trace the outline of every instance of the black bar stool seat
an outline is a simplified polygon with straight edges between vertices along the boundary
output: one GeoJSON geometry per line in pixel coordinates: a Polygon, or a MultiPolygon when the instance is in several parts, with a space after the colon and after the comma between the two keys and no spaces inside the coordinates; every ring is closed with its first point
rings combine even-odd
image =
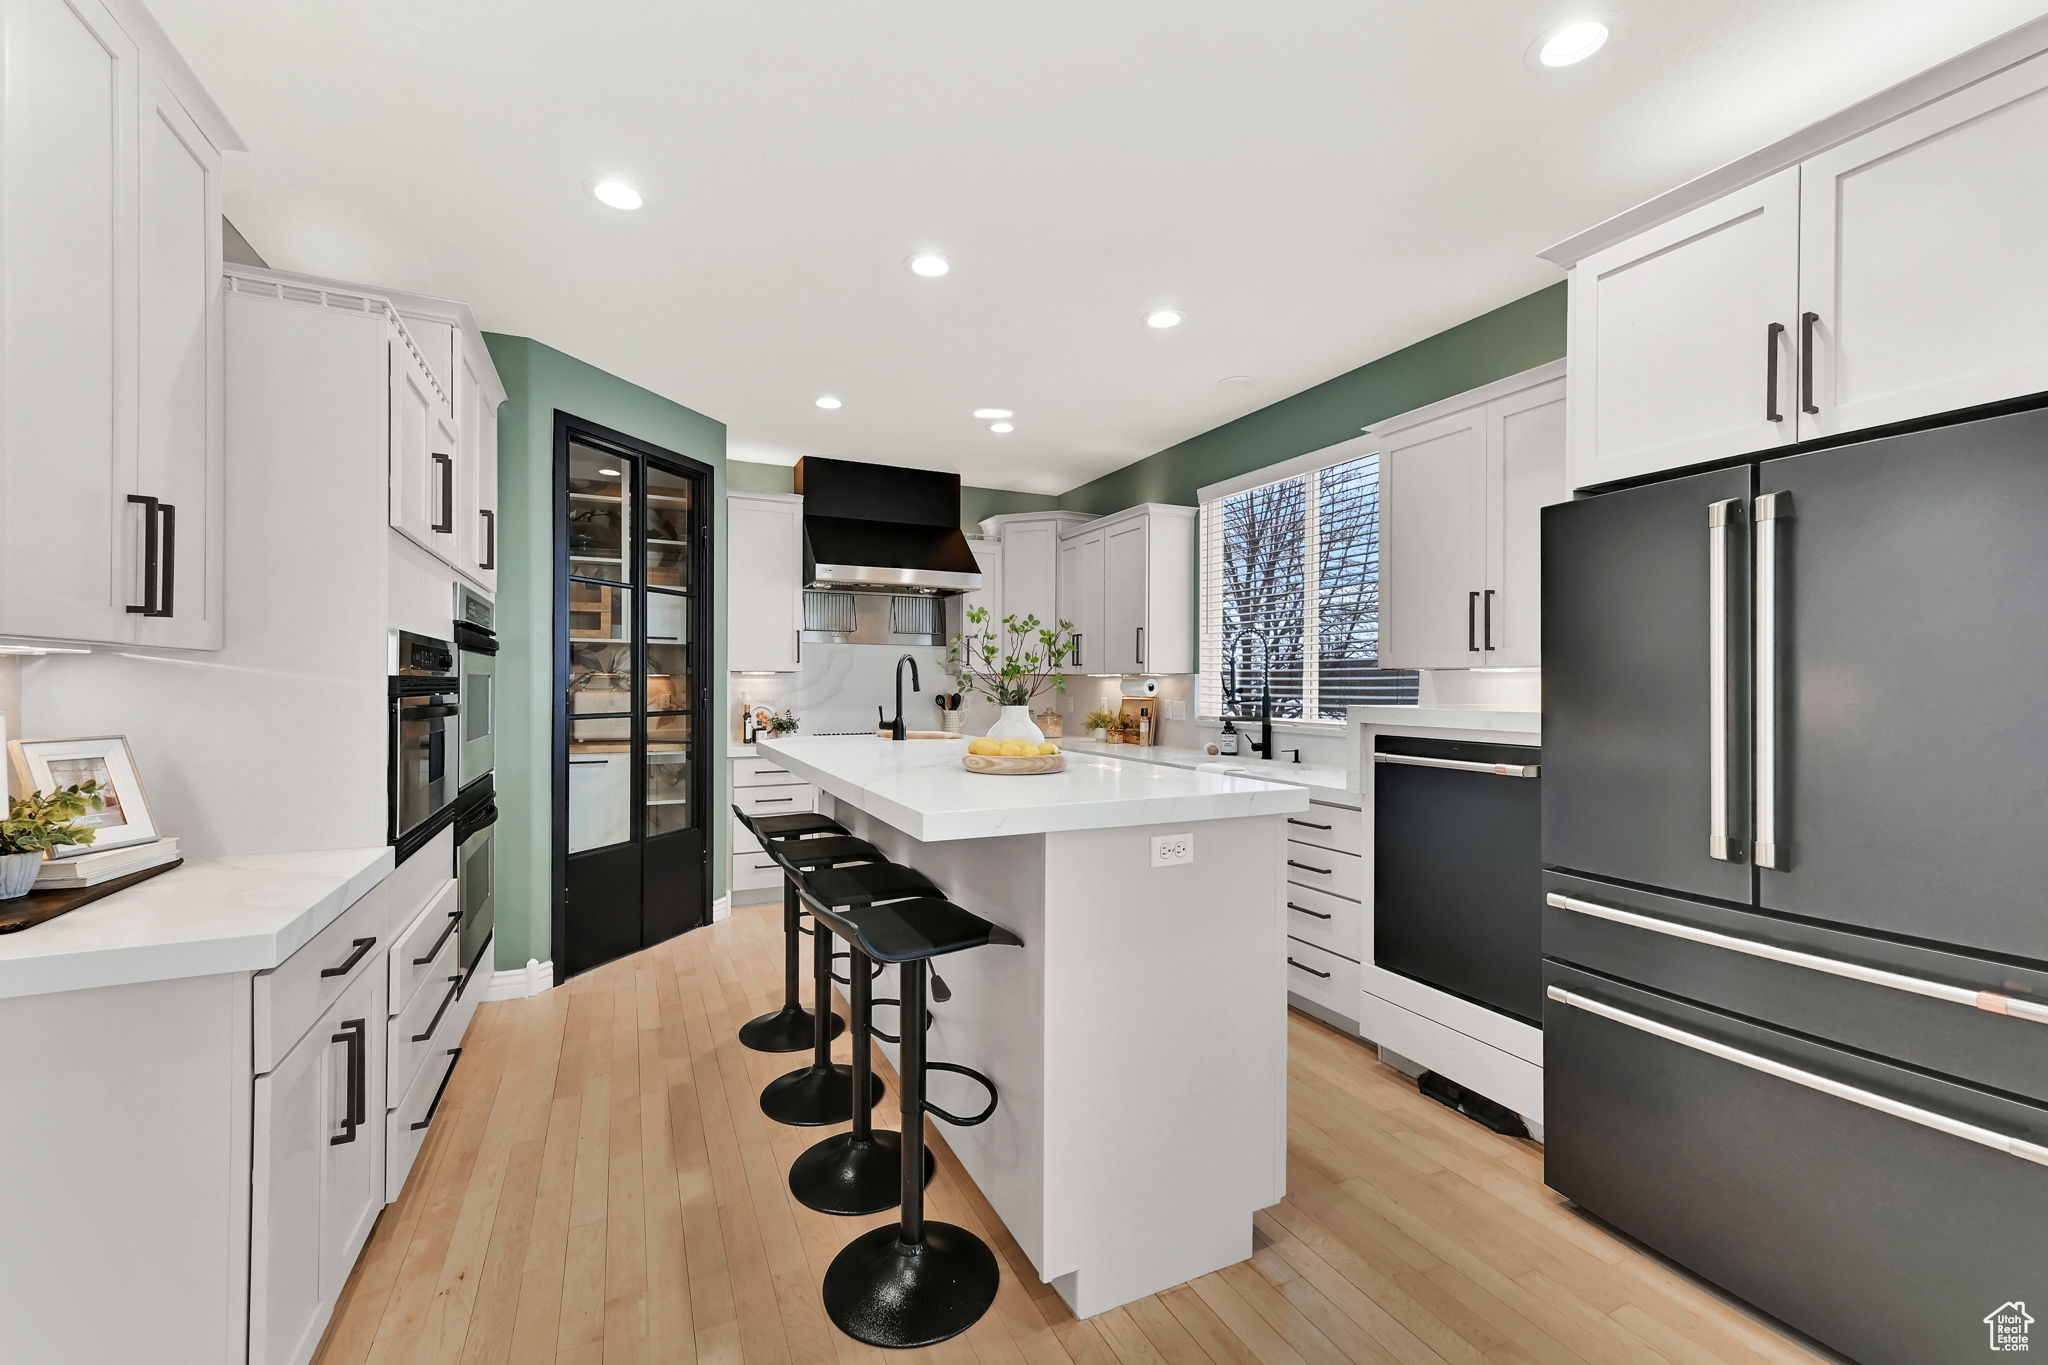
{"type": "Polygon", "coordinates": [[[870,842],[848,835],[827,835],[822,837],[777,839],[764,844],[764,851],[788,870],[803,873],[855,863],[879,863],[887,861],[886,856],[870,842]]]}
{"type": "MultiPolygon", "coordinates": [[[[775,1053],[797,1052],[812,1046],[817,1024],[800,999],[800,906],[785,873],[784,900],[784,1001],[780,1008],[750,1020],[741,1027],[737,1036],[742,1045],[753,1050],[775,1053]]],[[[816,835],[847,837],[849,833],[843,824],[826,815],[810,812],[779,814],[752,814],[735,805],[732,811],[743,827],[753,833],[766,851],[773,842],[816,835]]],[[[846,1024],[835,1012],[827,1015],[828,1041],[843,1032],[846,1024]]]]}
{"type": "Polygon", "coordinates": [[[984,1241],[965,1228],[924,1218],[924,1118],[927,1113],[957,1125],[985,1122],[997,1108],[994,1083],[967,1068],[926,1060],[925,1044],[931,959],[980,947],[1022,944],[1017,935],[940,897],[923,897],[838,911],[812,907],[816,920],[848,935],[856,950],[876,961],[900,964],[902,1031],[899,1058],[901,1133],[899,1221],[858,1236],[836,1255],[823,1277],[822,1298],[829,1317],[848,1336],[877,1347],[907,1348],[931,1345],[958,1335],[979,1320],[993,1303],[1001,1282],[998,1259],[984,1241]],[[937,1068],[973,1076],[990,1090],[990,1104],[980,1114],[962,1119],[926,1101],[925,1073],[937,1068]]]}
{"type": "MultiPolygon", "coordinates": [[[[830,1009],[832,970],[832,934],[821,930],[814,937],[813,1059],[809,1066],[776,1078],[762,1090],[759,1101],[762,1111],[771,1120],[793,1126],[821,1126],[845,1122],[880,1099],[884,1089],[881,1080],[869,1071],[857,1085],[854,1067],[831,1061],[832,1028],[824,1021],[837,1018],[830,1009]]],[[[796,901],[804,878],[826,870],[846,870],[849,864],[886,864],[886,857],[870,842],[847,835],[783,839],[765,843],[764,850],[784,868],[789,880],[789,896],[796,901]]],[[[852,974],[857,977],[865,973],[864,965],[852,974]]]]}

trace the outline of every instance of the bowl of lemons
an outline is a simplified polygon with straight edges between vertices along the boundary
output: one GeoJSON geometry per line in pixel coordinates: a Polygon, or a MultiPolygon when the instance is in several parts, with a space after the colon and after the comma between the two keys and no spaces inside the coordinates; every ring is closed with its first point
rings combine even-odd
{"type": "Polygon", "coordinates": [[[1055,742],[1033,744],[1024,740],[981,737],[970,741],[963,759],[964,766],[971,772],[993,775],[1040,775],[1063,771],[1065,763],[1064,755],[1055,742]]]}

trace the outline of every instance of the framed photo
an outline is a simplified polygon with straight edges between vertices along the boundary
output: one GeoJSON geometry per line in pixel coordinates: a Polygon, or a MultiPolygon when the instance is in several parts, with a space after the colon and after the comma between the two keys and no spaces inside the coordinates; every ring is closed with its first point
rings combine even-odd
{"type": "Polygon", "coordinates": [[[159,835],[124,735],[11,741],[8,746],[19,782],[26,790],[47,791],[91,781],[100,783],[104,809],[88,813],[77,822],[95,829],[95,843],[60,847],[51,853],[56,859],[157,841],[159,835]]]}

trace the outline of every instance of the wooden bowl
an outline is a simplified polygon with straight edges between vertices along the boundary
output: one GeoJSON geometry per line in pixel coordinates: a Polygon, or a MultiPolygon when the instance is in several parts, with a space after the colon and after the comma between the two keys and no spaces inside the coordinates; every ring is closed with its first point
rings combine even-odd
{"type": "Polygon", "coordinates": [[[1065,753],[1043,756],[1001,756],[968,754],[963,756],[963,764],[969,772],[996,775],[1038,775],[1062,772],[1065,767],[1065,753]]]}

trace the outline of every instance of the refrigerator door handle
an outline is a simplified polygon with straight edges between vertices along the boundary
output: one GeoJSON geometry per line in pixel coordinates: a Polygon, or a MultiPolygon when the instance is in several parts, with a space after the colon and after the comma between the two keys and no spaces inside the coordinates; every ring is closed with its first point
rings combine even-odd
{"type": "Polygon", "coordinates": [[[1755,861],[1758,867],[1783,870],[1787,858],[1780,831],[1779,757],[1781,744],[1779,576],[1783,525],[1794,514],[1789,492],[1759,494],[1755,500],[1756,543],[1754,716],[1755,768],[1755,861]]]}
{"type": "Polygon", "coordinates": [[[1730,738],[1731,734],[1731,653],[1729,633],[1731,550],[1735,523],[1742,517],[1741,499],[1725,499],[1708,505],[1709,599],[1708,603],[1709,685],[1709,855],[1718,861],[1739,862],[1742,857],[1731,834],[1730,738]]]}
{"type": "Polygon", "coordinates": [[[2014,998],[2001,993],[1968,988],[1788,948],[1551,892],[1546,895],[1547,906],[1753,957],[1904,992],[2048,1026],[2048,1004],[2014,998]]]}
{"type": "Polygon", "coordinates": [[[2048,1147],[1851,1085],[1820,1074],[1752,1053],[1554,985],[1547,988],[1548,999],[1745,1068],[1827,1095],[2044,1166],[2048,1166],[2048,1147]]]}

